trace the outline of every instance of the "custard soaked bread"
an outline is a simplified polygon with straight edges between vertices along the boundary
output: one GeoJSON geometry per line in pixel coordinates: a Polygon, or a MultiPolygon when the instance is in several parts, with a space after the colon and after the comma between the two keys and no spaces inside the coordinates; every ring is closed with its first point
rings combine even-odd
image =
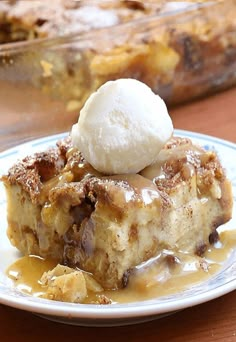
{"type": "Polygon", "coordinates": [[[77,149],[71,145],[70,138],[58,143],[56,148],[26,158],[14,165],[3,179],[7,191],[8,209],[8,235],[12,243],[24,254],[33,254],[57,259],[60,263],[91,272],[96,280],[106,289],[120,288],[126,285],[129,273],[133,267],[155,256],[165,248],[174,252],[181,251],[203,255],[208,245],[217,239],[216,228],[230,219],[232,211],[232,197],[231,186],[215,152],[206,151],[184,138],[172,138],[159,153],[156,163],[137,174],[106,176],[92,168],[77,149]]]}

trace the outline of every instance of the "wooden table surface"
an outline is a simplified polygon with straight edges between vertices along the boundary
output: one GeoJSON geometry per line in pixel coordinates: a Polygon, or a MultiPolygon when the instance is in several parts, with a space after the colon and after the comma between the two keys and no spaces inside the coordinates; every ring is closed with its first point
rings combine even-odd
{"type": "MultiPolygon", "coordinates": [[[[56,323],[43,319],[31,313],[22,311],[2,305],[0,305],[0,341],[4,342],[7,341],[26,342],[49,341],[49,339],[53,341],[98,341],[108,342],[123,341],[160,341],[187,342],[199,341],[203,342],[210,341],[223,341],[225,342],[236,341],[236,290],[220,298],[211,301],[182,311],[164,318],[141,324],[121,327],[99,328],[93,328],[73,326],[56,323]]],[[[170,110],[173,120],[175,128],[179,128],[203,133],[212,135],[235,142],[236,142],[236,89],[232,89],[212,97],[170,110]]]]}

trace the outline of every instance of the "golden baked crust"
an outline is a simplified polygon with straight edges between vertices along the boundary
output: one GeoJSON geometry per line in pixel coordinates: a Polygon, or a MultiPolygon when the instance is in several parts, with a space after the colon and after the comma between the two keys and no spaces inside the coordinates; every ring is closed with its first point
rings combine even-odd
{"type": "MultiPolygon", "coordinates": [[[[216,1],[214,7],[211,2],[203,1],[206,5],[184,14],[162,16],[161,13],[169,1],[117,1],[85,2],[61,1],[54,0],[49,3],[37,1],[32,2],[22,1],[0,3],[0,43],[43,38],[52,38],[59,35],[65,37],[66,34],[77,32],[74,37],[39,44],[38,49],[30,48],[23,54],[19,55],[20,68],[25,78],[44,91],[66,102],[68,111],[80,110],[88,96],[106,81],[121,78],[136,78],[147,84],[166,101],[173,104],[204,95],[235,84],[235,60],[236,53],[235,32],[236,0],[216,1]],[[92,30],[93,28],[111,26],[111,30],[92,30]],[[91,32],[88,36],[78,34],[87,31],[91,32]]],[[[14,59],[18,60],[18,56],[14,54],[14,59]]],[[[4,54],[4,63],[8,63],[4,54]]]]}
{"type": "MultiPolygon", "coordinates": [[[[64,35],[74,33],[79,33],[89,31],[93,29],[112,26],[139,19],[152,15],[156,15],[162,11],[168,1],[166,0],[156,0],[148,1],[140,0],[136,1],[132,0],[94,1],[53,0],[49,2],[35,0],[30,2],[27,0],[19,0],[13,1],[1,1],[0,6],[0,43],[7,43],[17,41],[30,40],[40,38],[46,38],[64,35]]],[[[191,0],[191,2],[206,2],[206,0],[191,0]]]]}
{"type": "Polygon", "coordinates": [[[206,151],[192,144],[189,139],[173,138],[159,154],[158,161],[138,174],[107,176],[100,174],[89,165],[78,150],[71,147],[70,140],[59,143],[57,148],[26,158],[11,168],[3,180],[7,191],[8,209],[8,235],[12,243],[24,254],[32,254],[56,258],[60,263],[92,273],[95,279],[106,289],[115,289],[126,285],[129,273],[133,267],[153,257],[165,249],[175,252],[181,251],[202,255],[209,244],[217,239],[216,228],[230,219],[232,212],[232,195],[231,184],[227,179],[215,152],[206,151]],[[49,171],[46,178],[40,166],[46,164],[49,171]]]}

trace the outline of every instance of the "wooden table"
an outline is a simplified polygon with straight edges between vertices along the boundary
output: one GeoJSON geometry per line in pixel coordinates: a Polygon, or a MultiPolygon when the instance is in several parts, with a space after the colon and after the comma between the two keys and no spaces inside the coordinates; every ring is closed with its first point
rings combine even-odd
{"type": "MultiPolygon", "coordinates": [[[[51,322],[38,317],[32,314],[1,305],[0,306],[0,342],[11,341],[21,342],[54,341],[101,341],[105,342],[126,341],[159,341],[188,342],[199,341],[203,342],[210,341],[222,341],[227,342],[236,341],[236,291],[233,292],[213,301],[193,307],[161,319],[150,322],[137,325],[112,328],[90,328],[65,325],[51,322]]],[[[236,88],[206,99],[170,110],[172,116],[175,128],[180,128],[212,135],[236,142],[236,88]]]]}

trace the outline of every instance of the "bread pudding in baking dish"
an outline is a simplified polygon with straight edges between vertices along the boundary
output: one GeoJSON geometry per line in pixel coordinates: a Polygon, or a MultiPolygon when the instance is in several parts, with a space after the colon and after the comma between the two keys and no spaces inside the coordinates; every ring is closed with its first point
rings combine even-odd
{"type": "MultiPolygon", "coordinates": [[[[7,234],[12,244],[18,248],[24,255],[35,255],[45,258],[55,259],[61,266],[43,277],[44,284],[50,282],[60,274],[73,278],[73,270],[79,274],[80,284],[90,277],[105,290],[118,289],[126,287],[133,269],[137,266],[155,257],[164,251],[171,251],[173,257],[180,252],[202,257],[209,246],[218,240],[217,227],[231,219],[233,202],[231,185],[216,153],[195,145],[190,139],[172,136],[172,126],[163,102],[156,101],[157,97],[145,85],[133,80],[119,80],[105,85],[91,97],[81,112],[78,124],[73,127],[71,135],[56,144],[57,146],[24,158],[13,165],[2,179],[6,189],[8,206],[7,210],[8,226],[7,234]],[[146,100],[148,104],[142,125],[137,126],[136,130],[131,132],[129,119],[138,120],[142,105],[146,100]],[[146,161],[142,148],[147,137],[153,146],[145,147],[146,154],[150,157],[154,148],[154,160],[146,161]],[[81,138],[88,129],[88,125],[96,147],[81,138]],[[156,124],[151,121],[156,110],[156,117],[162,117],[163,121],[156,124]],[[137,171],[128,172],[132,158],[137,171]],[[108,147],[114,158],[108,160],[106,154],[108,147]],[[96,119],[95,130],[92,135],[93,115],[96,119]],[[93,154],[94,150],[100,151],[98,161],[93,154]],[[129,148],[135,139],[136,152],[129,148]],[[155,134],[159,131],[156,140],[152,140],[153,128],[155,134]],[[142,91],[143,97],[137,97],[138,91],[142,91]],[[106,119],[103,123],[100,117],[100,113],[106,119]],[[108,171],[100,170],[105,164],[108,171]],[[108,122],[111,112],[113,122],[108,122]],[[90,146],[89,153],[83,145],[90,146]],[[120,170],[119,174],[110,170],[120,170]],[[128,88],[131,92],[125,97],[128,88]],[[120,138],[117,145],[117,133],[120,138]],[[120,157],[114,163],[116,155],[120,157]],[[162,129],[168,133],[163,134],[162,129]]],[[[51,286],[50,298],[64,298],[55,294],[55,286],[51,286]]]]}
{"type": "Polygon", "coordinates": [[[67,112],[80,110],[88,97],[106,81],[127,77],[135,78],[149,85],[156,93],[161,95],[168,103],[175,104],[208,94],[235,84],[235,58],[236,54],[235,31],[236,0],[220,1],[170,1],[166,0],[140,1],[129,0],[119,1],[77,1],[69,0],[35,1],[20,0],[16,1],[0,1],[0,45],[4,52],[0,57],[0,80],[22,82],[22,79],[54,98],[58,98],[66,103],[67,112]],[[3,72],[6,66],[8,72],[3,72]]]}

